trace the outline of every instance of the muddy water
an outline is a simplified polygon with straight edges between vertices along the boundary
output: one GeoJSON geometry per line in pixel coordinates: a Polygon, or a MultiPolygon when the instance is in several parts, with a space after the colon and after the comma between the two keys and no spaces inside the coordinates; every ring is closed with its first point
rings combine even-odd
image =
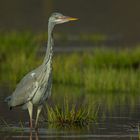
{"type": "Polygon", "coordinates": [[[40,121],[40,127],[37,133],[33,130],[31,134],[28,124],[28,113],[17,108],[9,112],[8,106],[3,102],[4,97],[11,93],[8,92],[4,89],[1,93],[0,112],[0,139],[12,140],[21,139],[34,139],[38,140],[49,139],[83,139],[106,140],[130,140],[128,139],[137,140],[138,138],[138,127],[140,119],[140,98],[137,94],[127,93],[85,93],[80,89],[73,87],[64,87],[56,88],[54,85],[53,89],[53,93],[51,99],[47,102],[50,104],[56,104],[62,102],[63,98],[67,96],[74,99],[73,102],[78,101],[76,102],[81,102],[86,99],[89,103],[89,104],[93,104],[93,109],[96,109],[97,105],[99,105],[98,117],[95,123],[89,123],[89,125],[81,127],[59,128],[61,127],[50,126],[46,123],[40,121]],[[8,123],[8,127],[6,127],[6,123],[8,123]]]}

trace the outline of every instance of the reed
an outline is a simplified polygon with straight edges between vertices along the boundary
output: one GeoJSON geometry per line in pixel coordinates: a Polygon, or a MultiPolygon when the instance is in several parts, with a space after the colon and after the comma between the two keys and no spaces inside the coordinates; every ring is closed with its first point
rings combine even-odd
{"type": "Polygon", "coordinates": [[[47,120],[46,120],[49,124],[57,126],[69,127],[72,126],[83,126],[87,125],[92,122],[95,122],[97,118],[98,110],[98,108],[93,108],[93,104],[91,103],[89,104],[85,102],[83,102],[79,104],[73,102],[72,104],[70,100],[71,99],[69,99],[65,97],[63,101],[64,102],[59,103],[56,105],[47,105],[44,109],[44,113],[43,118],[46,119],[47,117],[47,120]]]}

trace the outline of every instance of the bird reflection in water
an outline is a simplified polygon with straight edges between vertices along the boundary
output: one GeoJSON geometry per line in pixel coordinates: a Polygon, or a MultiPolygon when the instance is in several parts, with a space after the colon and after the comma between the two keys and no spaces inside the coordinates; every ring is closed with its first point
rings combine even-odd
{"type": "Polygon", "coordinates": [[[38,133],[39,135],[38,131],[34,131],[36,132],[34,133],[32,131],[31,129],[30,132],[29,140],[34,140],[32,139],[39,140],[38,133]],[[34,139],[33,135],[33,133],[35,137],[34,139]]]}

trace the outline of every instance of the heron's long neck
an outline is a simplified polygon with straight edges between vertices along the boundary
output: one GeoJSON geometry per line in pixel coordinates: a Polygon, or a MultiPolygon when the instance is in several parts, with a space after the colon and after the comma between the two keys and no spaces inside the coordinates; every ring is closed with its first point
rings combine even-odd
{"type": "Polygon", "coordinates": [[[49,22],[48,27],[48,41],[47,46],[46,53],[43,63],[45,65],[52,59],[53,51],[52,49],[53,45],[52,30],[53,32],[54,25],[49,22]]]}

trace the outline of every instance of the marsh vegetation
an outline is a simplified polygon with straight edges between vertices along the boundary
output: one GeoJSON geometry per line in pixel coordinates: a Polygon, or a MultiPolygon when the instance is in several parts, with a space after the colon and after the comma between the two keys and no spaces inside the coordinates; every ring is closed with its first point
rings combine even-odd
{"type": "MultiPolygon", "coordinates": [[[[59,53],[55,53],[53,63],[53,92],[52,96],[43,112],[42,117],[43,121],[47,121],[51,124],[60,124],[63,126],[86,125],[92,122],[95,122],[101,118],[106,118],[106,112],[113,112],[109,114],[114,116],[115,112],[116,105],[121,104],[125,105],[128,101],[133,110],[135,107],[135,100],[138,96],[140,81],[140,47],[138,46],[132,49],[125,48],[123,49],[112,49],[105,47],[94,48],[89,52],[85,52],[59,53]],[[129,102],[129,97],[131,99],[129,102]],[[104,111],[102,110],[104,107],[104,111]]],[[[0,71],[0,87],[9,88],[10,91],[12,91],[21,78],[28,72],[39,65],[40,65],[43,59],[45,52],[41,53],[41,42],[47,38],[46,34],[36,36],[30,33],[17,33],[14,32],[6,34],[0,34],[0,64],[1,62],[0,71]]]]}
{"type": "MultiPolygon", "coordinates": [[[[55,54],[53,64],[53,75],[54,84],[60,84],[75,85],[80,87],[84,87],[85,90],[89,92],[112,91],[118,91],[137,92],[140,84],[140,48],[138,45],[136,48],[130,49],[122,49],[120,50],[104,48],[94,48],[93,51],[87,52],[80,52],[82,53],[75,52],[67,54],[64,53],[60,54],[55,54]]],[[[41,36],[34,36],[30,33],[25,33],[21,34],[12,32],[11,34],[0,35],[0,60],[1,64],[0,71],[0,85],[7,85],[13,88],[19,80],[29,71],[41,64],[44,54],[38,54],[41,47],[39,42],[47,35],[41,36]]]]}

